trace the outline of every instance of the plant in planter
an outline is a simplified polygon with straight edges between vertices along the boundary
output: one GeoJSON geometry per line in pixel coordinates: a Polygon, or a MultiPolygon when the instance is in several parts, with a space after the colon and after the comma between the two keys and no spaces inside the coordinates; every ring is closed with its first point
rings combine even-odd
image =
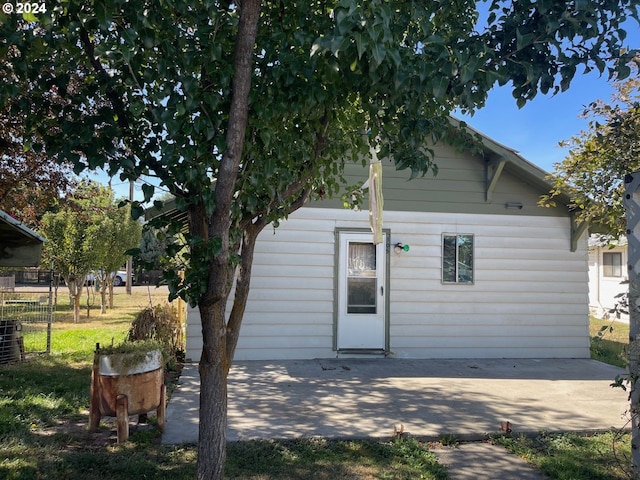
{"type": "Polygon", "coordinates": [[[172,304],[165,303],[160,305],[150,306],[142,310],[138,313],[133,321],[128,334],[128,340],[132,342],[143,341],[155,341],[162,345],[165,354],[166,366],[167,370],[179,370],[178,365],[184,353],[184,348],[183,325],[176,308],[172,304]]]}
{"type": "Polygon", "coordinates": [[[97,429],[102,416],[113,416],[117,417],[118,442],[127,441],[129,434],[129,415],[145,415],[154,409],[157,413],[158,428],[164,428],[166,400],[166,387],[164,383],[164,358],[161,345],[153,340],[143,342],[126,342],[120,345],[103,349],[96,348],[92,373],[89,428],[91,432],[97,429]]]}

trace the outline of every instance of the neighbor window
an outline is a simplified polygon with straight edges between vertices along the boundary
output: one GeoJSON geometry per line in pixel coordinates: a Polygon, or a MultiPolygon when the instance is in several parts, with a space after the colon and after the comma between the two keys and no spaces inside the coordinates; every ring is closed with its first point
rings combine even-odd
{"type": "Polygon", "coordinates": [[[603,255],[603,276],[608,277],[622,277],[622,254],[619,252],[604,252],[603,255]]]}
{"type": "Polygon", "coordinates": [[[474,240],[473,235],[443,234],[443,244],[442,264],[442,279],[443,283],[469,284],[474,282],[474,266],[473,262],[474,250],[474,240]]]}

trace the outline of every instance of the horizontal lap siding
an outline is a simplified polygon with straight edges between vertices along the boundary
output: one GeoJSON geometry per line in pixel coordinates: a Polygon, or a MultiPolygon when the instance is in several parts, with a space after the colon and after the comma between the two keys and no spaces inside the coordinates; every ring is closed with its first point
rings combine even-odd
{"type": "Polygon", "coordinates": [[[392,350],[397,356],[420,358],[485,357],[588,357],[588,326],[586,252],[586,239],[582,238],[577,252],[570,252],[569,220],[564,218],[487,215],[445,215],[437,214],[413,215],[411,234],[403,234],[401,221],[396,227],[396,215],[390,212],[384,225],[392,230],[392,242],[400,241],[411,245],[410,252],[392,256],[390,337],[392,350]],[[442,285],[441,280],[441,236],[438,232],[474,234],[474,285],[442,285]]]}
{"type": "MultiPolygon", "coordinates": [[[[561,205],[549,208],[538,208],[540,195],[547,192],[549,187],[534,186],[529,179],[522,179],[514,168],[507,163],[491,195],[491,202],[486,201],[487,170],[486,159],[469,153],[460,153],[453,148],[438,144],[435,148],[435,163],[438,169],[437,176],[430,173],[409,180],[411,170],[396,170],[394,164],[386,158],[382,160],[383,168],[384,210],[399,212],[442,212],[541,217],[567,215],[567,208],[561,205]],[[522,203],[522,208],[518,210],[507,210],[504,205],[508,202],[522,203]]],[[[361,185],[368,177],[368,165],[359,164],[346,164],[345,175],[347,185],[361,185]]],[[[312,208],[342,208],[342,200],[338,197],[311,203],[312,208]]]]}
{"type": "MultiPolygon", "coordinates": [[[[293,215],[291,221],[283,221],[278,229],[267,228],[261,234],[256,245],[250,292],[241,329],[241,333],[235,356],[237,360],[301,358],[327,358],[335,355],[332,351],[333,319],[334,220],[306,218],[302,215],[293,215]]],[[[190,337],[188,343],[187,356],[193,359],[199,358],[202,345],[199,319],[192,315],[195,320],[188,330],[190,337]]]]}
{"type": "MultiPolygon", "coordinates": [[[[384,227],[390,230],[391,245],[400,242],[410,245],[410,251],[399,254],[390,251],[390,348],[395,356],[413,358],[526,357],[588,357],[588,315],[586,241],[581,241],[577,252],[570,252],[569,219],[560,217],[475,214],[453,214],[385,211],[384,227]],[[475,234],[475,285],[442,285],[441,280],[441,237],[443,233],[475,234]]],[[[368,229],[368,213],[336,209],[305,208],[295,213],[276,230],[266,229],[257,242],[251,290],[235,359],[325,358],[335,356],[333,351],[335,232],[337,228],[368,229]]],[[[190,315],[188,356],[197,360],[201,347],[199,323],[192,321],[190,315]]]]}

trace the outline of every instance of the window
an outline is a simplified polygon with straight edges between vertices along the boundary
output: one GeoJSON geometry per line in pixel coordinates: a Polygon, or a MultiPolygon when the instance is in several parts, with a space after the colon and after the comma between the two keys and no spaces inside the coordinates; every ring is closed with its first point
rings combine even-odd
{"type": "Polygon", "coordinates": [[[619,252],[604,252],[603,255],[603,276],[608,277],[622,277],[622,254],[619,252]]]}
{"type": "Polygon", "coordinates": [[[372,243],[367,243],[349,242],[348,261],[347,292],[347,313],[352,314],[376,314],[377,309],[376,300],[376,246],[372,243]]]}
{"type": "Polygon", "coordinates": [[[473,235],[443,234],[443,240],[442,269],[442,283],[473,284],[473,250],[474,240],[473,235]]]}

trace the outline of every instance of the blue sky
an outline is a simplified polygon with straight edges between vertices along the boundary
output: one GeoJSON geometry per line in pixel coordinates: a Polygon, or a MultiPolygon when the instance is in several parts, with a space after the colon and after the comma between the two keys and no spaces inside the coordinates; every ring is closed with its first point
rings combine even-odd
{"type": "Polygon", "coordinates": [[[588,119],[579,118],[587,104],[599,99],[609,102],[613,88],[606,75],[599,76],[597,72],[593,71],[588,74],[578,74],[567,91],[551,96],[538,95],[521,109],[517,108],[515,100],[508,85],[494,88],[490,93],[487,105],[473,116],[458,116],[475,129],[504,145],[517,151],[525,158],[548,172],[554,170],[554,164],[563,160],[568,152],[566,148],[559,147],[559,142],[567,140],[588,128],[588,119]]]}

